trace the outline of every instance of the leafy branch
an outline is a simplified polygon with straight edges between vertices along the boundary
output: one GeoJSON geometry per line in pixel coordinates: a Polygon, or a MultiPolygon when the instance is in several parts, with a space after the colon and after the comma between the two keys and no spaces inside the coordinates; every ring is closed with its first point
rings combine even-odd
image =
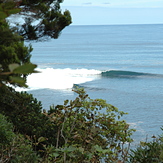
{"type": "Polygon", "coordinates": [[[23,77],[26,75],[28,75],[32,73],[37,73],[39,72],[34,69],[38,66],[36,65],[31,63],[27,64],[25,64],[21,65],[17,64],[13,63],[15,64],[9,64],[9,66],[8,64],[9,72],[4,72],[1,65],[0,66],[0,86],[10,83],[9,84],[19,85],[17,86],[24,87],[29,87],[26,84],[26,78],[23,77]]]}

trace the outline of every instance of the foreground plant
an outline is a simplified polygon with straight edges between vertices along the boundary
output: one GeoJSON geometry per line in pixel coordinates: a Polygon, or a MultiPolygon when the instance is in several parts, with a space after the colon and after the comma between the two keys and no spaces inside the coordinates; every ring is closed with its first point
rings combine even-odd
{"type": "Polygon", "coordinates": [[[148,141],[144,142],[140,142],[139,146],[135,149],[131,149],[130,157],[129,158],[129,162],[134,163],[162,163],[163,161],[163,137],[161,136],[158,137],[158,138],[154,136],[152,141],[146,142],[148,141]]]}
{"type": "Polygon", "coordinates": [[[46,153],[51,161],[62,162],[97,162],[103,161],[108,162],[113,162],[121,159],[123,161],[127,159],[129,145],[132,141],[131,136],[134,130],[133,129],[129,129],[129,125],[125,121],[120,119],[125,113],[119,110],[115,107],[109,104],[107,104],[105,100],[99,99],[91,99],[86,93],[83,89],[73,91],[80,95],[73,101],[66,100],[63,105],[52,106],[49,111],[44,113],[51,121],[57,128],[57,140],[53,146],[45,146],[47,153],[46,153]]]}
{"type": "Polygon", "coordinates": [[[36,153],[32,149],[32,143],[29,141],[25,139],[23,135],[14,133],[13,130],[14,128],[12,123],[8,122],[6,117],[4,115],[0,114],[0,162],[5,163],[11,162],[14,163],[27,162],[25,163],[31,162],[35,163],[39,162],[40,159],[36,153]]]}

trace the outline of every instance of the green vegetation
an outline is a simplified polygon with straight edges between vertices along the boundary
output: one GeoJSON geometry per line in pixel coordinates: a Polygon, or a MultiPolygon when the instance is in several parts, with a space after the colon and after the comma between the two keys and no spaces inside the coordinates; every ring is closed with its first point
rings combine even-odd
{"type": "Polygon", "coordinates": [[[71,23],[71,16],[69,11],[64,11],[62,14],[60,7],[60,3],[63,1],[57,0],[49,0],[35,1],[17,0],[19,1],[11,0],[0,0],[0,85],[4,84],[9,83],[16,86],[20,86],[27,87],[26,82],[26,76],[31,73],[35,72],[36,65],[32,64],[30,60],[32,48],[31,46],[27,47],[24,44],[24,39],[31,40],[36,40],[44,37],[53,38],[57,38],[63,29],[71,23]],[[10,27],[6,19],[8,17],[14,14],[20,17],[21,15],[24,20],[24,24],[19,24],[15,21],[15,26],[10,27]],[[37,21],[35,20],[40,20],[37,24],[33,22],[37,21]]]}
{"type": "Polygon", "coordinates": [[[53,153],[50,153],[51,158],[58,162],[98,162],[103,159],[107,162],[113,162],[118,160],[118,158],[126,159],[127,154],[128,150],[125,151],[125,143],[129,143],[133,142],[130,136],[134,130],[129,129],[129,125],[123,120],[119,120],[124,113],[119,111],[116,107],[106,103],[106,101],[101,99],[92,99],[87,95],[83,89],[75,91],[79,94],[78,95],[75,100],[71,101],[68,100],[64,101],[64,105],[59,105],[55,107],[51,107],[48,113],[44,113],[51,121],[57,128],[57,132],[56,141],[53,148],[53,153]],[[60,145],[60,141],[62,142],[60,145]]]}
{"type": "Polygon", "coordinates": [[[135,163],[139,163],[137,162],[144,163],[142,162],[147,163],[159,163],[163,162],[163,138],[161,137],[157,138],[155,137],[154,136],[153,141],[149,142],[140,142],[139,146],[135,149],[131,149],[131,153],[129,158],[130,162],[135,163]]]}
{"type": "Polygon", "coordinates": [[[1,0],[0,3],[0,20],[1,22],[7,17],[13,14],[19,13],[20,14],[16,16],[18,16],[22,15],[22,19],[24,19],[24,23],[18,24],[16,21],[14,26],[13,29],[15,31],[25,39],[30,40],[35,40],[42,37],[47,36],[53,38],[58,38],[58,37],[63,29],[70,24],[71,24],[71,16],[69,11],[67,10],[62,13],[61,9],[60,8],[60,4],[63,0],[34,0],[36,1],[28,0],[1,0]],[[35,22],[38,21],[38,23],[35,22]]]}
{"type": "Polygon", "coordinates": [[[4,115],[0,114],[0,162],[6,163],[9,162],[17,163],[20,162],[31,162],[36,163],[34,162],[39,162],[39,158],[32,148],[32,146],[31,142],[24,138],[24,136],[14,132],[13,130],[14,128],[12,124],[8,122],[6,117],[4,115]]]}
{"type": "Polygon", "coordinates": [[[41,102],[39,102],[29,94],[21,92],[16,92],[13,88],[5,87],[1,87],[0,92],[0,104],[1,102],[0,110],[1,114],[5,115],[9,121],[13,123],[14,127],[14,132],[24,135],[32,145],[35,152],[40,155],[43,161],[60,162],[76,162],[80,161],[91,162],[97,162],[103,159],[112,162],[120,158],[127,159],[128,151],[125,147],[125,143],[130,143],[133,141],[130,137],[133,131],[125,121],[120,119],[124,112],[119,111],[116,107],[106,103],[106,101],[101,99],[92,99],[87,95],[83,89],[77,90],[78,96],[72,101],[66,100],[63,105],[51,106],[49,111],[45,112],[42,112],[41,102]]]}
{"type": "Polygon", "coordinates": [[[24,39],[31,40],[35,40],[47,36],[53,38],[57,38],[64,27],[68,26],[71,22],[71,17],[69,11],[61,13],[60,4],[63,0],[35,0],[37,1],[27,0],[18,1],[12,0],[0,0],[0,162],[23,163],[21,162],[31,163],[49,163],[53,162],[62,163],[82,163],[115,162],[120,163],[124,162],[139,163],[156,163],[163,162],[163,141],[162,137],[151,142],[141,142],[139,146],[135,149],[130,150],[131,136],[134,130],[129,128],[129,125],[121,118],[125,113],[101,99],[91,99],[82,88],[73,90],[77,93],[77,97],[73,100],[65,100],[63,105],[51,106],[49,110],[45,111],[42,107],[41,102],[37,101],[32,95],[25,92],[16,92],[13,86],[26,87],[26,79],[27,75],[35,72],[36,65],[30,62],[32,46],[26,47],[24,44],[24,39]],[[11,28],[6,20],[7,16],[18,13],[25,16],[25,24],[16,24],[16,26],[11,28]],[[39,19],[39,23],[34,25],[31,23],[39,19]],[[28,15],[29,12],[34,14],[28,15]]]}

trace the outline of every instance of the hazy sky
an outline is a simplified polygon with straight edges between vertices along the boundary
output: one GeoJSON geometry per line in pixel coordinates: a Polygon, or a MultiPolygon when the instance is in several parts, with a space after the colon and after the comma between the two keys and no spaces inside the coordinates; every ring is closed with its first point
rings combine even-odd
{"type": "Polygon", "coordinates": [[[64,1],[61,6],[63,10],[68,9],[71,13],[73,21],[72,25],[93,25],[98,24],[102,25],[109,24],[154,24],[163,23],[163,0],[64,0],[64,1]]]}

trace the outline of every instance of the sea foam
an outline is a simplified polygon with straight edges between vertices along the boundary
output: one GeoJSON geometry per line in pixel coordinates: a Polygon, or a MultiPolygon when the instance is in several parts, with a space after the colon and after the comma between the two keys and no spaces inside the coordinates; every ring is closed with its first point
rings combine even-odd
{"type": "Polygon", "coordinates": [[[101,74],[101,71],[90,69],[92,70],[86,69],[72,69],[68,68],[64,69],[56,69],[50,68],[42,69],[38,68],[37,71],[41,72],[39,73],[34,73],[28,76],[27,79],[27,85],[30,87],[24,91],[42,89],[48,88],[46,89],[62,89],[60,90],[68,89],[72,88],[74,84],[79,84],[91,81],[98,78],[99,77],[98,74],[101,74]]]}

